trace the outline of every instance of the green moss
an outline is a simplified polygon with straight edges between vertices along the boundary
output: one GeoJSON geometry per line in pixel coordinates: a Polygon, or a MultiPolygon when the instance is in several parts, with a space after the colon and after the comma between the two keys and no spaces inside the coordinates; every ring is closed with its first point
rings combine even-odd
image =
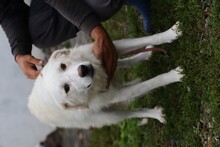
{"type": "MultiPolygon", "coordinates": [[[[172,44],[166,44],[159,46],[166,49],[168,56],[159,53],[155,53],[150,61],[139,64],[126,71],[121,72],[121,80],[130,80],[139,77],[143,79],[148,79],[154,76],[167,71],[178,66],[183,68],[185,76],[182,83],[176,83],[155,90],[131,104],[131,108],[162,106],[166,115],[167,124],[161,124],[155,120],[149,119],[149,123],[145,126],[137,126],[138,119],[133,119],[127,120],[115,126],[94,131],[93,137],[96,142],[92,142],[89,146],[118,146],[123,147],[127,146],[136,147],[186,146],[194,147],[207,146],[219,146],[220,128],[219,124],[220,120],[220,54],[220,8],[219,1],[215,0],[203,0],[205,1],[191,0],[190,1],[182,0],[173,1],[170,0],[164,1],[151,1],[152,23],[155,32],[160,32],[165,30],[172,26],[177,20],[181,22],[181,28],[183,31],[183,36],[172,44]],[[205,6],[208,13],[203,10],[205,6]]],[[[104,24],[110,33],[113,39],[136,37],[146,35],[143,31],[141,20],[138,13],[132,7],[124,7],[114,18],[104,24]]]]}

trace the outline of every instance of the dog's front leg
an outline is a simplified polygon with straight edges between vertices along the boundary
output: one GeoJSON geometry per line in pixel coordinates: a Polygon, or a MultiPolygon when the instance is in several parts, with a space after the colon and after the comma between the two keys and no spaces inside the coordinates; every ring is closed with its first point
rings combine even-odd
{"type": "Polygon", "coordinates": [[[138,54],[127,58],[121,59],[118,60],[118,65],[116,65],[120,68],[126,68],[130,67],[130,66],[135,64],[139,62],[144,60],[148,60],[150,57],[152,52],[142,52],[144,53],[140,53],[138,54]]]}
{"type": "Polygon", "coordinates": [[[168,85],[168,84],[176,82],[179,82],[183,76],[180,72],[181,72],[181,69],[179,68],[175,68],[177,69],[172,70],[167,73],[162,74],[155,77],[151,79],[134,85],[123,87],[117,91],[112,99],[108,101],[111,101],[111,103],[118,103],[118,102],[134,100],[134,98],[141,96],[145,94],[149,91],[159,87],[162,86],[168,85]]]}
{"type": "Polygon", "coordinates": [[[126,39],[115,41],[114,40],[114,44],[116,48],[119,55],[123,55],[132,51],[145,47],[149,45],[158,45],[166,43],[170,43],[175,40],[182,34],[180,30],[179,29],[179,24],[178,22],[168,30],[164,32],[160,33],[150,36],[137,38],[131,39],[126,39]]]}
{"type": "Polygon", "coordinates": [[[84,121],[88,122],[93,127],[102,127],[106,125],[110,125],[118,123],[124,120],[124,119],[135,118],[151,118],[156,119],[162,123],[166,122],[165,121],[164,116],[162,113],[162,108],[160,107],[156,107],[153,109],[144,108],[133,110],[119,110],[101,111],[95,112],[90,115],[87,116],[84,121]]]}

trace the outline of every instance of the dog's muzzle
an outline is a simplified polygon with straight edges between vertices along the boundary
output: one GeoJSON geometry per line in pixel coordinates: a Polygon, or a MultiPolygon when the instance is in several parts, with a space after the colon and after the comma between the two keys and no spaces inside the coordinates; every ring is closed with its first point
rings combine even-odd
{"type": "Polygon", "coordinates": [[[77,68],[78,74],[80,77],[84,77],[89,76],[93,77],[95,72],[94,67],[90,64],[88,65],[81,65],[77,68]]]}

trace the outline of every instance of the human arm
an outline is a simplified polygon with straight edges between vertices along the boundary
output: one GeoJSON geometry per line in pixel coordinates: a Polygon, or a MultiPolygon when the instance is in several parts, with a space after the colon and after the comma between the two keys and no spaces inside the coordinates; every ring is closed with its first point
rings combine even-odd
{"type": "Polygon", "coordinates": [[[18,54],[31,54],[31,48],[32,46],[28,30],[28,6],[24,4],[25,3],[21,0],[1,0],[0,5],[0,23],[8,39],[9,43],[11,47],[11,51],[14,56],[15,56],[18,54]]]}
{"type": "Polygon", "coordinates": [[[24,0],[1,0],[0,3],[0,23],[8,39],[11,49],[12,54],[14,55],[15,59],[20,67],[27,77],[32,79],[36,78],[37,74],[33,74],[34,72],[38,73],[40,72],[36,70],[35,64],[33,62],[33,58],[35,58],[31,56],[31,53],[32,45],[28,30],[28,6],[22,1],[24,0]],[[29,58],[26,57],[29,56],[29,58]],[[34,76],[29,76],[32,75],[34,76]]]}
{"type": "Polygon", "coordinates": [[[102,27],[99,19],[93,10],[84,1],[72,0],[45,0],[45,2],[46,2],[54,8],[63,16],[76,26],[94,39],[93,52],[97,58],[101,60],[103,62],[103,66],[105,67],[106,72],[109,77],[109,81],[111,80],[115,71],[117,63],[117,60],[118,56],[115,48],[106,30],[102,27]]]}
{"type": "Polygon", "coordinates": [[[97,58],[101,60],[108,76],[108,85],[112,79],[113,76],[117,65],[118,54],[117,53],[115,47],[112,42],[108,34],[105,30],[100,24],[93,29],[91,33],[91,37],[95,40],[93,47],[93,52],[97,58]]]}

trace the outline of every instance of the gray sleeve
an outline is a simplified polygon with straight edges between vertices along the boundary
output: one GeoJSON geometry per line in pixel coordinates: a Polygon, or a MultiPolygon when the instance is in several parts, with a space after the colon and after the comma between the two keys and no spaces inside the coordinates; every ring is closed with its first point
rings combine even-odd
{"type": "Polygon", "coordinates": [[[45,0],[45,2],[52,6],[54,8],[62,15],[77,27],[89,35],[94,27],[100,24],[100,22],[96,15],[90,6],[85,3],[84,1],[80,0],[45,0]]]}
{"type": "Polygon", "coordinates": [[[11,0],[1,0],[0,5],[0,23],[8,39],[9,43],[11,47],[11,51],[14,56],[18,55],[19,54],[31,54],[31,52],[32,46],[28,29],[28,6],[22,1],[24,0],[15,0],[17,1],[11,0]]]}

